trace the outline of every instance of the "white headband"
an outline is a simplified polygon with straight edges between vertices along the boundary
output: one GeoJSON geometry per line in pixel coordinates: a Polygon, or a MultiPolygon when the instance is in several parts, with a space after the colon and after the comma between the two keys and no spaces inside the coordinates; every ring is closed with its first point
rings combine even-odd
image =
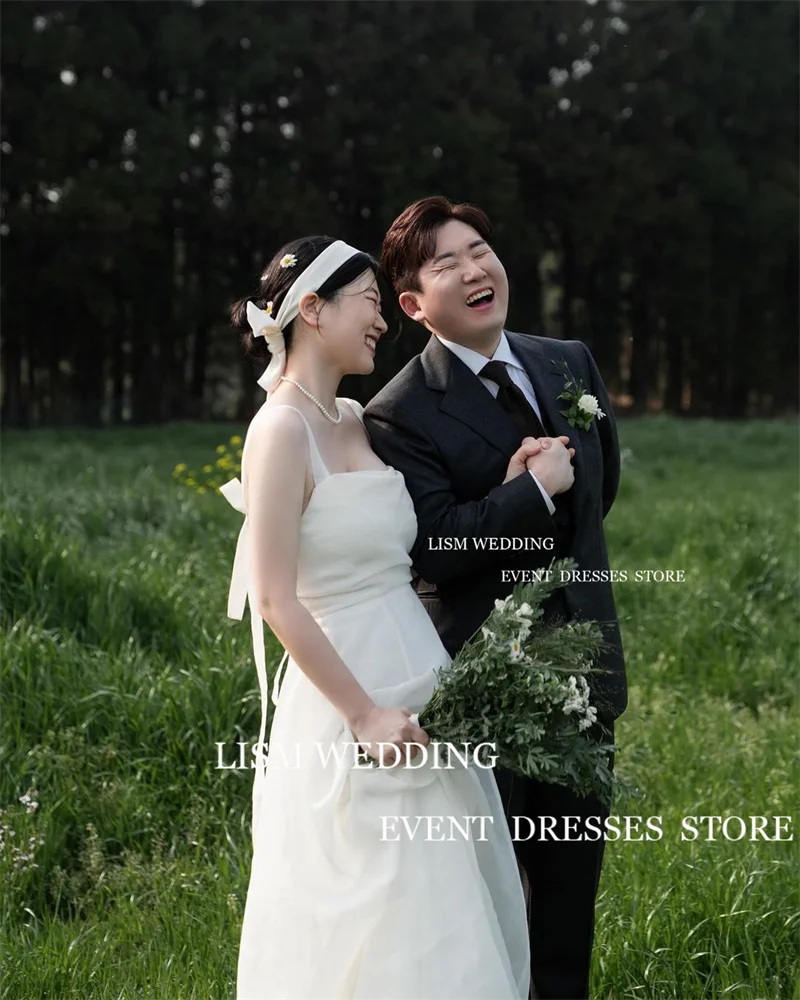
{"type": "Polygon", "coordinates": [[[303,295],[309,292],[316,292],[333,273],[360,251],[338,240],[326,247],[298,277],[289,289],[276,316],[271,316],[271,302],[266,310],[259,309],[252,301],[247,303],[247,318],[256,337],[263,335],[272,356],[268,367],[257,383],[269,393],[276,387],[285,368],[286,360],[285,342],[282,331],[299,314],[299,302],[303,295]]]}

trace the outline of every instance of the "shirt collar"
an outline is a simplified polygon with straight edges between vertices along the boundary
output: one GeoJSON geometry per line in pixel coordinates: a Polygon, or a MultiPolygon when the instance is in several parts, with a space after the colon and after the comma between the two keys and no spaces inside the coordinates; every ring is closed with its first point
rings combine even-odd
{"type": "Polygon", "coordinates": [[[490,359],[479,353],[463,345],[447,340],[436,334],[438,340],[458,357],[477,375],[488,362],[496,360],[511,365],[524,371],[523,367],[512,351],[504,329],[497,347],[490,359]]]}

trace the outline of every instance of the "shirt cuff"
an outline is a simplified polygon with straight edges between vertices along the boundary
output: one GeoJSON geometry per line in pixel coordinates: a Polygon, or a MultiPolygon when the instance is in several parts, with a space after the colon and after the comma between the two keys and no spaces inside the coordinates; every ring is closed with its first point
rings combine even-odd
{"type": "Polygon", "coordinates": [[[541,483],[535,475],[532,470],[529,469],[528,471],[536,483],[546,503],[548,510],[551,516],[555,511],[555,505],[541,483]]]}

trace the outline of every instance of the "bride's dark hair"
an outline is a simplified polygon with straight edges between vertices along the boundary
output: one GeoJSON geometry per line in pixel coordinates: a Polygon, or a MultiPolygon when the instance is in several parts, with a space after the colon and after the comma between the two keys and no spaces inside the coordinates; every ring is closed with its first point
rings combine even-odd
{"type": "MultiPolygon", "coordinates": [[[[240,299],[231,306],[230,316],[233,327],[244,331],[240,341],[245,352],[252,360],[268,364],[271,356],[264,338],[254,336],[246,316],[247,302],[252,301],[258,308],[265,309],[269,301],[273,302],[271,314],[275,318],[289,289],[300,274],[329,246],[335,242],[334,238],[324,235],[316,235],[298,239],[284,245],[275,255],[262,273],[257,290],[253,294],[240,299]],[[296,264],[291,267],[282,268],[279,263],[287,253],[296,256],[296,264]]],[[[354,255],[327,278],[317,293],[323,300],[334,302],[341,290],[369,269],[377,276],[379,272],[379,265],[376,259],[363,251],[354,255]]],[[[291,346],[294,319],[283,331],[284,340],[288,354],[291,346]]]]}

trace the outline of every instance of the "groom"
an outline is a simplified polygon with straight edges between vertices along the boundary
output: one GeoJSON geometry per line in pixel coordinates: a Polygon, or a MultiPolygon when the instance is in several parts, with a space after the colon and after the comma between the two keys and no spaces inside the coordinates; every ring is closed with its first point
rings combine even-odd
{"type": "MultiPolygon", "coordinates": [[[[412,553],[416,590],[451,656],[477,631],[493,609],[495,599],[505,597],[523,577],[510,571],[545,569],[553,558],[573,556],[585,582],[571,582],[555,591],[544,605],[546,620],[581,617],[601,621],[607,646],[599,662],[606,672],[592,676],[592,703],[598,707],[598,725],[588,732],[593,739],[613,742],[613,721],[626,708],[627,688],[617,615],[608,574],[585,572],[609,569],[602,523],[617,494],[620,468],[617,433],[610,402],[593,358],[584,344],[513,333],[504,329],[508,306],[507,273],[492,248],[490,223],[480,208],[434,196],[413,203],[395,220],[384,238],[381,263],[407,315],[431,331],[429,342],[367,405],[364,419],[374,449],[383,461],[401,472],[415,506],[419,531],[412,553]],[[569,405],[556,397],[566,388],[563,362],[600,405],[587,430],[572,428],[560,412],[569,405]],[[525,437],[541,439],[545,445],[512,475],[509,462],[525,437]],[[473,540],[481,537],[538,539],[527,548],[475,546],[473,540]],[[449,547],[445,539],[466,539],[466,547],[449,547]]],[[[593,795],[583,799],[562,787],[495,770],[519,864],[530,884],[528,906],[532,983],[540,1000],[580,1000],[587,997],[594,926],[594,907],[605,842],[591,831],[594,824],[601,830],[608,811],[593,795]],[[600,818],[584,827],[586,817],[600,818]]]]}

